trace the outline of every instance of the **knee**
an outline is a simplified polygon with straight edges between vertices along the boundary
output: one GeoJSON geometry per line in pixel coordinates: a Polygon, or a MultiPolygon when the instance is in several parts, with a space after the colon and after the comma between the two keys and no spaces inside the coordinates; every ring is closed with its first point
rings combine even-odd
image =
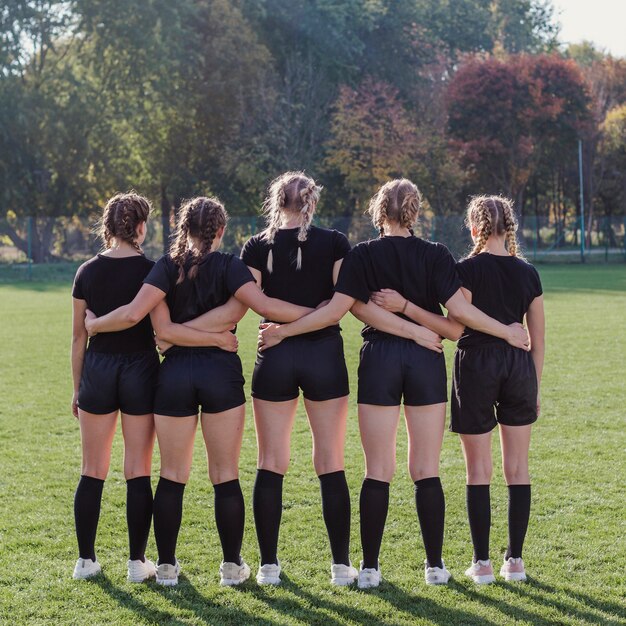
{"type": "Polygon", "coordinates": [[[161,467],[160,475],[161,477],[174,482],[185,484],[188,482],[190,472],[190,468],[171,468],[161,467]]]}
{"type": "Polygon", "coordinates": [[[109,464],[98,463],[90,462],[83,462],[81,474],[87,476],[100,480],[106,480],[108,473],[109,468],[109,464]]]}
{"type": "Polygon", "coordinates": [[[530,480],[528,468],[528,464],[523,462],[521,463],[511,463],[505,462],[503,469],[505,478],[507,485],[524,484],[529,484],[530,480]]]}
{"type": "Polygon", "coordinates": [[[414,482],[428,478],[437,477],[439,476],[439,468],[435,465],[431,466],[427,465],[419,465],[415,467],[409,467],[409,473],[412,481],[414,482]]]}
{"type": "Polygon", "coordinates": [[[387,461],[381,461],[373,463],[369,462],[366,463],[366,478],[368,478],[384,482],[390,483],[392,480],[396,470],[396,461],[391,459],[387,461]]]}
{"type": "Polygon", "coordinates": [[[271,452],[259,452],[258,463],[258,468],[276,473],[282,475],[286,475],[289,465],[290,458],[288,454],[278,454],[271,452]]]}
{"type": "Polygon", "coordinates": [[[238,479],[239,477],[238,467],[213,467],[209,466],[209,478],[212,484],[214,485],[227,482],[238,479]]]}
{"type": "Polygon", "coordinates": [[[470,485],[479,485],[490,484],[492,477],[492,464],[490,459],[475,463],[467,464],[466,474],[467,484],[470,485]]]}
{"type": "Polygon", "coordinates": [[[151,464],[136,464],[129,467],[125,466],[124,471],[125,480],[131,480],[135,478],[151,475],[151,464]]]}
{"type": "Polygon", "coordinates": [[[316,450],[313,456],[313,462],[316,473],[319,476],[325,474],[344,470],[344,461],[343,454],[330,451],[326,451],[323,453],[318,453],[316,450]]]}

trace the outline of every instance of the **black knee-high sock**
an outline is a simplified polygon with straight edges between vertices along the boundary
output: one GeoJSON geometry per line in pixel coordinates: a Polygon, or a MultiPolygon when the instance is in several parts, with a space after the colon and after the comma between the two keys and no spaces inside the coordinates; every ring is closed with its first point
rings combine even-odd
{"type": "Polygon", "coordinates": [[[442,567],[442,552],[444,532],[445,512],[445,500],[441,482],[439,477],[432,477],[415,481],[415,502],[428,563],[432,567],[442,567]]]}
{"type": "Polygon", "coordinates": [[[323,515],[330,542],[333,563],[349,565],[349,552],[350,530],[351,508],[349,490],[344,470],[325,474],[319,476],[322,500],[323,515]]]}
{"type": "Polygon", "coordinates": [[[183,503],[185,484],[172,481],[161,476],[155,493],[153,509],[154,513],[154,531],[160,565],[165,563],[174,565],[176,561],[175,554],[178,535],[182,519],[183,503]]]}
{"type": "Polygon", "coordinates": [[[507,559],[511,557],[518,558],[522,557],[522,550],[529,520],[531,501],[531,484],[523,485],[508,485],[509,499],[508,513],[509,531],[509,544],[505,556],[507,559]]]}
{"type": "Polygon", "coordinates": [[[268,470],[258,469],[253,492],[253,508],[256,530],[261,556],[261,565],[270,564],[277,564],[277,549],[280,524],[282,513],[282,499],[283,475],[268,470]]]}
{"type": "Polygon", "coordinates": [[[473,545],[474,555],[474,561],[482,560],[485,561],[489,559],[489,542],[491,519],[490,492],[490,484],[484,485],[466,485],[466,498],[468,518],[473,545]]]}
{"type": "Polygon", "coordinates": [[[74,504],[75,525],[80,558],[96,560],[95,551],[95,541],[99,518],[104,480],[82,475],[75,493],[74,504]]]}
{"type": "Polygon", "coordinates": [[[378,560],[389,504],[389,483],[367,478],[363,482],[360,497],[360,529],[363,554],[363,568],[378,568],[378,560]]]}
{"type": "Polygon", "coordinates": [[[241,560],[240,554],[244,532],[245,518],[245,504],[239,481],[235,479],[230,481],[214,485],[215,520],[223,552],[223,561],[240,564],[241,560]]]}
{"type": "Polygon", "coordinates": [[[153,497],[150,476],[141,476],[126,481],[127,491],[126,509],[129,541],[130,560],[138,560],[145,561],[145,551],[151,526],[153,509],[153,497]]]}

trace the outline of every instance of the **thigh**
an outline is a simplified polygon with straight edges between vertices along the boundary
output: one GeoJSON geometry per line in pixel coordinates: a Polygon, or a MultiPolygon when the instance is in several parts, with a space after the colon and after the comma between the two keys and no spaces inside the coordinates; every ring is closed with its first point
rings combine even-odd
{"type": "Polygon", "coordinates": [[[142,476],[149,476],[151,472],[151,465],[155,436],[154,415],[151,413],[140,415],[122,413],[122,429],[124,441],[124,474],[126,480],[142,476]]]}
{"type": "Polygon", "coordinates": [[[286,473],[290,458],[290,440],[298,402],[297,398],[282,402],[274,402],[253,398],[253,408],[258,450],[258,468],[282,474],[286,473]]]}
{"type": "Polygon", "coordinates": [[[144,354],[128,356],[120,370],[119,383],[119,401],[121,413],[136,416],[151,414],[154,409],[154,399],[159,370],[159,358],[155,350],[144,354]]]}
{"type": "Polygon", "coordinates": [[[462,448],[466,466],[466,483],[469,485],[479,485],[490,484],[492,473],[492,456],[491,449],[492,431],[487,433],[471,435],[465,434],[460,434],[462,448]]]}
{"type": "Polygon", "coordinates": [[[305,406],[313,438],[313,462],[317,475],[344,470],[344,451],[348,406],[348,395],[340,398],[316,402],[305,399],[305,406]]]}
{"type": "Polygon", "coordinates": [[[376,339],[365,341],[361,349],[358,371],[358,404],[394,407],[399,406],[402,400],[402,383],[401,340],[391,339],[376,339]]]}
{"type": "Polygon", "coordinates": [[[79,408],[79,419],[82,447],[82,463],[81,474],[102,480],[106,479],[109,470],[112,444],[117,424],[117,411],[106,414],[95,414],[89,413],[79,408]]]}
{"type": "Polygon", "coordinates": [[[501,425],[500,426],[500,433],[502,453],[502,461],[505,478],[508,485],[517,484],[529,484],[530,480],[528,466],[529,449],[532,425],[513,426],[501,425]]]}
{"type": "Polygon", "coordinates": [[[188,480],[192,463],[194,442],[198,418],[196,414],[182,417],[155,414],[154,419],[161,460],[160,476],[169,480],[185,484],[188,480]]]}
{"type": "Polygon", "coordinates": [[[294,355],[294,343],[297,339],[289,338],[277,345],[262,352],[257,352],[252,381],[252,396],[257,399],[276,403],[289,401],[299,397],[299,388],[296,379],[296,365],[294,355]]]}
{"type": "Polygon", "coordinates": [[[202,430],[207,453],[209,477],[213,485],[237,479],[239,474],[239,462],[245,419],[245,403],[237,407],[218,413],[202,413],[201,418],[202,430]]]}
{"type": "Polygon", "coordinates": [[[349,392],[349,383],[343,348],[343,341],[340,334],[338,332],[316,339],[302,339],[299,343],[299,358],[297,364],[297,382],[303,393],[305,399],[315,402],[320,402],[332,400],[348,396],[349,392]]]}
{"type": "Polygon", "coordinates": [[[408,451],[408,467],[412,481],[439,476],[439,463],[445,425],[445,412],[446,402],[424,406],[408,406],[404,407],[409,446],[408,451]]]}
{"type": "Polygon", "coordinates": [[[395,472],[396,458],[396,441],[400,410],[400,406],[386,406],[359,404],[358,409],[360,435],[365,458],[365,477],[381,481],[390,482],[395,472]]]}

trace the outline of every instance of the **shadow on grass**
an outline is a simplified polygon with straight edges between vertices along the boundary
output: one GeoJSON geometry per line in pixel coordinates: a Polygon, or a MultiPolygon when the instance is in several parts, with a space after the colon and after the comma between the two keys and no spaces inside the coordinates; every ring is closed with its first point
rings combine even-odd
{"type": "Polygon", "coordinates": [[[541,609],[552,608],[583,623],[601,623],[610,626],[619,626],[625,623],[623,619],[626,614],[625,610],[612,602],[605,602],[565,588],[559,588],[548,585],[529,577],[527,583],[517,583],[497,582],[496,585],[514,593],[524,600],[524,605],[528,608],[522,608],[518,605],[512,606],[505,601],[491,597],[481,592],[479,587],[471,583],[461,583],[451,580],[450,587],[472,600],[493,607],[514,620],[525,620],[537,626],[547,626],[555,623],[552,618],[546,618],[541,615],[541,609]],[[551,597],[546,594],[563,593],[574,597],[591,608],[606,614],[600,615],[551,597]],[[606,613],[617,615],[622,617],[609,617],[606,613]],[[538,612],[528,610],[534,607],[538,612]]]}

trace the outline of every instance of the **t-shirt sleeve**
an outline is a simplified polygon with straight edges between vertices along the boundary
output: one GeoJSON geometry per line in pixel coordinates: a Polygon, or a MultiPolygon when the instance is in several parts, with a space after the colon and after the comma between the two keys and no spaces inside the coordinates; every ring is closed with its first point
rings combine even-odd
{"type": "Polygon", "coordinates": [[[338,231],[334,230],[333,233],[333,261],[337,261],[345,258],[348,253],[350,252],[351,248],[350,244],[346,236],[342,233],[338,231]]]}
{"type": "Polygon", "coordinates": [[[542,283],[538,272],[534,266],[530,265],[531,272],[530,273],[530,292],[533,299],[543,294],[542,283]]]}
{"type": "Polygon", "coordinates": [[[472,292],[474,282],[473,278],[473,273],[471,264],[465,261],[462,261],[456,265],[457,273],[463,287],[472,292]]]}
{"type": "Polygon", "coordinates": [[[81,265],[78,269],[75,276],[72,291],[72,297],[77,299],[86,300],[86,298],[83,286],[83,271],[84,265],[81,265]]]}
{"type": "Polygon", "coordinates": [[[249,282],[254,282],[255,280],[252,274],[243,260],[233,255],[228,264],[226,275],[226,288],[231,295],[235,293],[240,287],[249,282]]]}
{"type": "Polygon", "coordinates": [[[367,281],[367,276],[363,261],[361,249],[357,247],[351,250],[345,257],[340,270],[338,279],[334,290],[366,303],[370,300],[370,292],[367,281]]]}
{"type": "Polygon", "coordinates": [[[439,302],[444,305],[458,290],[461,286],[461,281],[457,273],[456,262],[447,248],[442,244],[436,244],[437,248],[437,258],[436,256],[433,272],[433,278],[436,296],[439,302]]]}
{"type": "Polygon", "coordinates": [[[168,255],[161,257],[154,265],[144,280],[144,284],[149,284],[159,289],[165,293],[169,293],[176,283],[178,275],[178,268],[168,255]]]}
{"type": "Polygon", "coordinates": [[[246,266],[252,267],[260,271],[264,269],[265,263],[262,258],[262,241],[257,237],[252,237],[243,246],[240,257],[243,262],[246,266]]]}

